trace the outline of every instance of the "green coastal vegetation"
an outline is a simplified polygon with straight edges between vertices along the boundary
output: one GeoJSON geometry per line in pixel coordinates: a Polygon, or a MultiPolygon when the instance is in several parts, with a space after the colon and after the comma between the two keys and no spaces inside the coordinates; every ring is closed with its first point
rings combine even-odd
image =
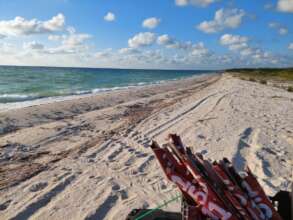
{"type": "Polygon", "coordinates": [[[280,80],[293,81],[293,68],[258,68],[254,69],[250,68],[244,69],[246,68],[242,69],[230,69],[226,70],[226,72],[231,73],[235,73],[239,75],[241,77],[249,77],[253,78],[257,80],[266,79],[280,80]]]}
{"type": "Polygon", "coordinates": [[[293,68],[242,68],[238,69],[229,69],[225,70],[225,74],[226,73],[233,75],[231,76],[238,77],[243,80],[250,80],[248,81],[258,82],[262,84],[270,84],[274,86],[281,87],[286,89],[290,92],[293,92],[293,68]]]}

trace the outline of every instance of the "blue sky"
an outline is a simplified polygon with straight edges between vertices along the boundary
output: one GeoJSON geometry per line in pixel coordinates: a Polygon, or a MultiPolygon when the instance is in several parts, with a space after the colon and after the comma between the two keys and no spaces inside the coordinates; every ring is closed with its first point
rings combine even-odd
{"type": "Polygon", "coordinates": [[[80,66],[89,67],[143,68],[201,69],[218,69],[236,67],[276,67],[293,66],[293,0],[257,1],[248,0],[244,1],[206,0],[81,0],[17,0],[9,1],[0,0],[0,65],[80,66]]]}

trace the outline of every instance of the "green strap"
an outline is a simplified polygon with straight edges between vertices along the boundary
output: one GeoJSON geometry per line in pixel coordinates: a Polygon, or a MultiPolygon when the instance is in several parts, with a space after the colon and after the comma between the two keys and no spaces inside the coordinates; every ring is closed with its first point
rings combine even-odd
{"type": "Polygon", "coordinates": [[[140,220],[147,216],[163,207],[167,206],[170,203],[174,201],[179,199],[181,196],[182,195],[177,195],[179,196],[174,197],[167,201],[164,201],[164,203],[160,205],[155,208],[148,211],[144,213],[140,216],[139,216],[134,220],[140,220]]]}

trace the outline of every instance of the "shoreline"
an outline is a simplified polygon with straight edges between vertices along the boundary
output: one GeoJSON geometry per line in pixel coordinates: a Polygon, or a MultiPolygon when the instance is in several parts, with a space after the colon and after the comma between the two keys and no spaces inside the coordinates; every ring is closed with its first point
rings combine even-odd
{"type": "Polygon", "coordinates": [[[76,99],[85,98],[97,95],[114,92],[115,91],[122,91],[134,89],[141,89],[149,87],[153,87],[162,85],[180,81],[197,79],[203,77],[217,75],[221,74],[222,73],[215,72],[213,73],[205,73],[192,76],[188,77],[181,77],[183,78],[165,80],[157,81],[149,83],[139,83],[136,85],[132,85],[119,87],[101,88],[97,88],[90,91],[80,91],[79,90],[80,94],[76,94],[55,96],[38,98],[34,99],[15,102],[11,102],[1,103],[0,101],[0,113],[3,112],[10,110],[17,109],[34,106],[39,105],[48,104],[52,103],[72,100],[76,99]]]}
{"type": "Polygon", "coordinates": [[[212,83],[220,78],[221,74],[215,74],[211,75],[207,75],[200,77],[191,77],[179,80],[172,81],[161,84],[151,85],[138,87],[122,90],[103,92],[96,94],[92,94],[69,97],[69,99],[56,101],[56,99],[50,100],[43,103],[36,103],[32,106],[30,101],[27,106],[23,106],[18,103],[15,106],[11,105],[10,108],[6,105],[5,109],[0,110],[0,135],[22,128],[31,126],[36,124],[40,124],[70,118],[93,111],[100,110],[118,105],[122,105],[125,103],[141,99],[148,99],[154,96],[165,94],[175,89],[185,89],[186,86],[191,87],[195,87],[212,83]]]}

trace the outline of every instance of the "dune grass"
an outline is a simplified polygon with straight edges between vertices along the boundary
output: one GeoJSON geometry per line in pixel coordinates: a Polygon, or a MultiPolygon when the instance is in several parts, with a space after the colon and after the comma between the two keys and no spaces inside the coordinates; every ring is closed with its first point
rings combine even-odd
{"type": "Polygon", "coordinates": [[[256,69],[229,69],[224,72],[233,75],[231,76],[238,77],[243,80],[247,80],[253,82],[257,82],[265,85],[268,84],[273,85],[273,86],[285,89],[289,92],[293,92],[293,68],[278,68],[280,69],[272,68],[260,68],[256,69]]]}
{"type": "Polygon", "coordinates": [[[257,81],[263,84],[267,84],[265,82],[270,80],[285,81],[293,81],[293,68],[284,68],[280,69],[274,68],[260,68],[256,69],[229,69],[224,72],[231,73],[233,73],[233,75],[238,76],[243,79],[249,80],[252,81],[257,81]]]}

